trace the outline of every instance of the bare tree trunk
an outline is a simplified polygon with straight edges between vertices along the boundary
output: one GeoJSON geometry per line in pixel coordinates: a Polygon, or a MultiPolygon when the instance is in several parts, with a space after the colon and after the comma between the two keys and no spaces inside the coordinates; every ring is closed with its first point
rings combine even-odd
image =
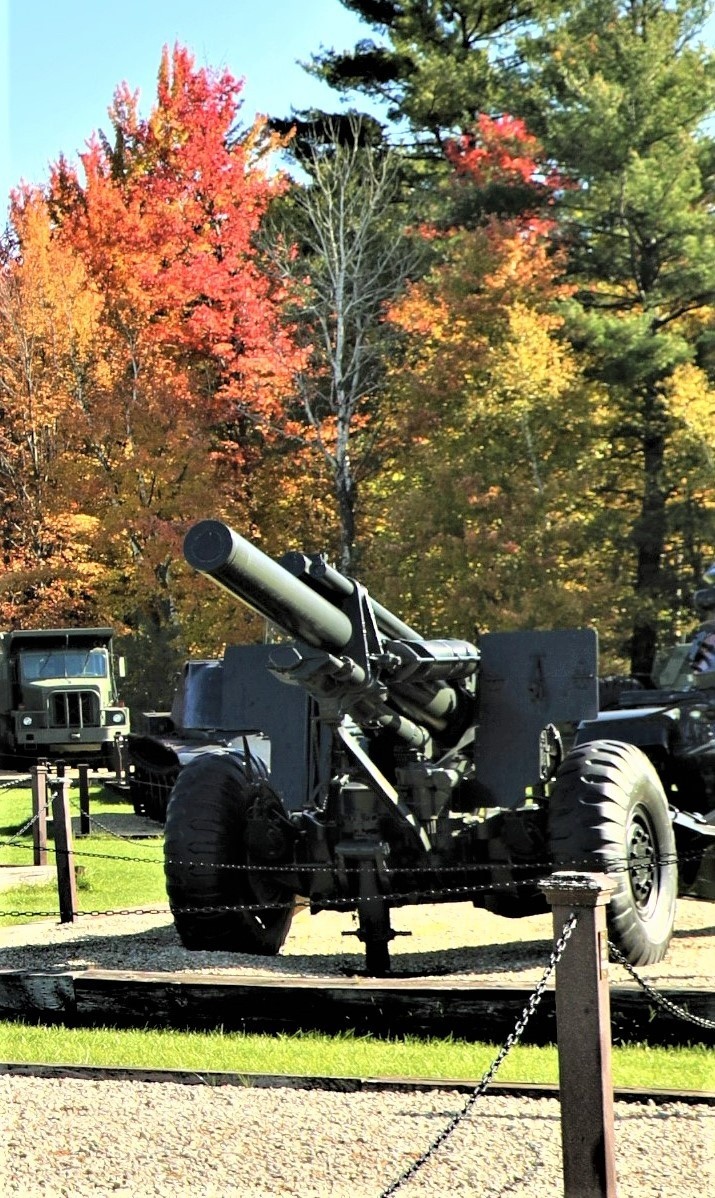
{"type": "Polygon", "coordinates": [[[664,594],[662,571],[666,541],[666,495],[663,485],[663,476],[666,442],[665,415],[660,397],[652,390],[646,397],[643,405],[644,431],[642,446],[644,484],[640,515],[633,529],[633,539],[636,549],[636,576],[635,589],[637,604],[631,642],[631,669],[634,676],[644,679],[650,678],[658,640],[658,613],[664,594]]]}
{"type": "Polygon", "coordinates": [[[309,175],[309,183],[297,187],[272,244],[291,247],[279,266],[299,279],[303,288],[303,302],[297,316],[312,349],[311,369],[301,378],[299,395],[312,436],[305,441],[323,456],[333,481],[340,567],[348,573],[354,566],[358,485],[369,469],[366,445],[372,445],[371,425],[378,409],[385,361],[396,333],[385,321],[385,311],[418,267],[424,253],[408,235],[409,222],[400,199],[400,161],[396,152],[366,144],[359,118],[349,118],[349,137],[340,138],[336,127],[332,144],[317,143],[300,163],[309,175]],[[302,251],[296,256],[291,249],[296,244],[302,251]]]}

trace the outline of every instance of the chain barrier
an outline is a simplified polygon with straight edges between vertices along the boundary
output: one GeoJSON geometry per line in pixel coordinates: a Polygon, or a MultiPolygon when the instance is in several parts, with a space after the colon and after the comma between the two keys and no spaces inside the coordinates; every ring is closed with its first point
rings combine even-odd
{"type": "MultiPolygon", "coordinates": [[[[26,848],[27,846],[16,843],[15,838],[25,835],[33,825],[39,821],[42,812],[37,812],[32,815],[28,821],[13,833],[11,841],[0,841],[0,846],[4,847],[21,848],[26,848]]],[[[49,814],[49,804],[44,804],[44,815],[49,814]]]]}
{"type": "Polygon", "coordinates": [[[27,774],[6,780],[0,781],[0,792],[28,786],[31,782],[31,775],[27,774]]]}
{"type": "MultiPolygon", "coordinates": [[[[136,843],[137,837],[120,833],[101,822],[101,820],[89,813],[89,819],[90,825],[96,826],[109,837],[125,842],[136,843]]],[[[80,809],[78,803],[74,802],[70,805],[76,810],[80,809]]],[[[158,840],[159,836],[148,836],[147,840],[158,840]]]]}
{"type": "Polygon", "coordinates": [[[660,994],[642,978],[638,974],[634,968],[613,943],[609,940],[608,945],[610,957],[622,965],[654,1003],[658,1006],[679,1018],[703,1028],[715,1029],[715,1020],[710,1020],[704,1017],[696,1016],[660,994]]]}
{"type": "Polygon", "coordinates": [[[514,1027],[479,1083],[462,1107],[435,1138],[417,1160],[412,1163],[388,1188],[381,1193],[380,1198],[386,1198],[395,1193],[429,1161],[469,1114],[478,1099],[484,1094],[510,1050],[518,1043],[530,1019],[540,1002],[550,979],[578,922],[578,914],[571,913],[550,955],[549,961],[542,977],[537,984],[514,1027]]]}
{"type": "MultiPolygon", "coordinates": [[[[360,873],[360,867],[346,863],[339,868],[325,861],[296,863],[292,861],[272,864],[217,862],[198,859],[169,858],[158,863],[141,858],[89,851],[82,849],[74,854],[93,858],[147,864],[164,864],[195,869],[206,869],[231,872],[284,874],[288,871],[319,871],[333,874],[360,873]]],[[[392,867],[385,864],[384,871],[387,876],[426,874],[466,874],[501,871],[509,873],[528,872],[531,876],[521,881],[513,879],[497,884],[499,888],[506,886],[515,887],[532,885],[537,878],[556,867],[552,860],[503,863],[497,862],[466,863],[454,865],[392,867]]],[[[650,864],[662,866],[684,864],[702,857],[702,850],[693,850],[687,853],[655,856],[649,859],[650,864]]],[[[607,862],[599,862],[599,871],[610,875],[629,872],[631,865],[626,858],[614,858],[607,862]]],[[[557,869],[593,870],[593,856],[571,858],[558,863],[557,869]]],[[[90,820],[112,837],[135,844],[137,837],[121,835],[90,815],[90,820]]],[[[16,837],[25,833],[38,818],[34,815],[24,826],[11,835],[16,837]]],[[[0,848],[26,847],[0,838],[0,848]]],[[[149,838],[151,842],[147,847],[155,848],[159,836],[149,838]]],[[[47,845],[49,853],[55,851],[52,846],[47,845]]]]}
{"type": "MultiPolygon", "coordinates": [[[[288,910],[297,906],[294,900],[282,902],[276,900],[269,902],[188,906],[174,906],[171,914],[225,914],[258,913],[267,911],[288,910]]],[[[454,898],[467,898],[475,893],[499,892],[513,887],[495,884],[489,885],[406,892],[400,892],[399,897],[413,903],[419,903],[426,899],[435,902],[445,901],[454,898]]],[[[357,901],[354,897],[321,900],[321,909],[348,912],[354,909],[357,901]]],[[[0,910],[0,917],[51,917],[61,914],[57,911],[25,912],[0,910]]],[[[113,915],[125,913],[113,910],[101,911],[78,911],[76,915],[113,915]]],[[[362,897],[361,903],[382,902],[386,896],[379,894],[362,897]]],[[[135,915],[165,913],[166,909],[160,912],[154,910],[132,909],[129,913],[135,915]]],[[[123,860],[118,857],[111,860],[123,860]]]]}
{"type": "MultiPolygon", "coordinates": [[[[419,904],[423,902],[438,903],[454,900],[467,900],[476,894],[513,892],[521,887],[533,887],[533,881],[504,883],[476,884],[460,887],[406,891],[396,892],[405,903],[419,904]]],[[[172,914],[223,914],[256,913],[267,911],[287,910],[296,906],[293,900],[285,902],[276,900],[268,902],[172,907],[172,914]]],[[[341,912],[354,910],[357,900],[355,896],[320,899],[320,909],[341,912]]],[[[0,918],[52,917],[59,915],[59,911],[20,911],[0,910],[0,918]]],[[[113,910],[100,911],[78,911],[76,915],[113,915],[121,913],[113,910]]],[[[371,896],[365,896],[360,899],[360,903],[383,902],[386,896],[379,894],[371,896]]],[[[144,864],[163,864],[134,858],[112,857],[113,861],[127,860],[144,864]]],[[[132,909],[131,914],[157,914],[155,910],[132,909]]],[[[90,853],[81,855],[90,857],[97,856],[90,853]]]]}

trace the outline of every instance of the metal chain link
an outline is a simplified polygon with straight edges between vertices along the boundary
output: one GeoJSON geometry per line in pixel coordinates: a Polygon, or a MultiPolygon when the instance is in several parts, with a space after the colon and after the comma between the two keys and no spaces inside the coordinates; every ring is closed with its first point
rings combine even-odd
{"type": "Polygon", "coordinates": [[[684,1020],[704,1028],[715,1029],[715,1021],[702,1017],[693,1015],[662,995],[637,974],[635,969],[613,943],[609,939],[608,946],[610,955],[621,965],[622,965],[644,991],[659,1007],[684,1020]]]}
{"type": "Polygon", "coordinates": [[[25,788],[31,781],[31,775],[28,774],[18,778],[14,778],[0,782],[0,791],[22,788],[25,788]]]}
{"type": "MultiPolygon", "coordinates": [[[[41,812],[37,812],[31,816],[27,822],[13,833],[10,841],[0,843],[1,847],[26,847],[16,843],[15,838],[22,836],[40,819],[41,812]]],[[[49,815],[49,804],[45,804],[44,813],[49,815]]]]}
{"type": "Polygon", "coordinates": [[[380,1198],[387,1198],[398,1190],[424,1166],[467,1116],[476,1102],[485,1092],[511,1048],[518,1042],[541,999],[548,983],[580,918],[574,911],[569,917],[550,955],[549,961],[542,977],[534,989],[513,1030],[509,1035],[492,1063],[484,1074],[479,1084],[468,1098],[461,1109],[435,1138],[421,1156],[414,1162],[385,1190],[381,1193],[380,1198]]]}

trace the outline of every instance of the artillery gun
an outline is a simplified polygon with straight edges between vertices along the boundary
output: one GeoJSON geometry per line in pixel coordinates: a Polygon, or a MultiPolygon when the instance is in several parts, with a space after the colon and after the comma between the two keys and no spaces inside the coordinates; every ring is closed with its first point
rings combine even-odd
{"type": "MultiPolygon", "coordinates": [[[[619,886],[609,908],[611,935],[632,964],[657,961],[664,955],[672,932],[677,885],[677,825],[655,768],[642,750],[608,737],[563,750],[579,722],[597,717],[597,637],[592,629],[485,634],[478,647],[464,640],[424,638],[369,595],[360,583],[337,572],[322,556],[291,552],[275,561],[220,521],[203,520],[188,531],[183,550],[189,564],[283,631],[285,643],[228,647],[222,664],[222,722],[245,736],[242,750],[213,748],[182,767],[169,799],[165,831],[166,885],[177,931],[186,948],[276,954],[288,933],[297,895],[307,899],[313,914],[328,909],[355,910],[368,973],[385,974],[390,969],[391,909],[406,904],[468,901],[503,915],[520,916],[547,909],[537,883],[555,866],[614,872],[619,886]]],[[[683,831],[692,845],[692,826],[683,831]]]]}

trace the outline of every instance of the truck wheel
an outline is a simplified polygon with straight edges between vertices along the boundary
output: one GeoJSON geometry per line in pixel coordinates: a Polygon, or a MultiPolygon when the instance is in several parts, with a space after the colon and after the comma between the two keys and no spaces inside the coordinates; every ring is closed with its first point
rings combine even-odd
{"type": "MultiPolygon", "coordinates": [[[[253,859],[247,846],[251,835],[251,812],[256,796],[254,784],[248,779],[241,760],[234,754],[206,754],[182,768],[169,800],[164,837],[166,886],[175,925],[183,945],[188,949],[275,955],[283,944],[292,920],[295,895],[279,883],[270,871],[253,873],[229,867],[250,865],[253,859]],[[261,910],[235,910],[243,906],[260,906],[261,910]]],[[[273,848],[280,847],[280,823],[268,828],[273,848]]],[[[283,809],[274,795],[268,794],[275,807],[283,809]]],[[[264,812],[267,787],[261,787],[264,812]]]]}
{"type": "Polygon", "coordinates": [[[572,750],[559,769],[550,798],[549,829],[554,868],[607,872],[616,878],[618,886],[607,908],[609,937],[633,966],[656,963],[664,957],[672,934],[678,883],[675,839],[664,790],[654,766],[643,752],[628,743],[604,740],[587,743],[572,750]]]}

